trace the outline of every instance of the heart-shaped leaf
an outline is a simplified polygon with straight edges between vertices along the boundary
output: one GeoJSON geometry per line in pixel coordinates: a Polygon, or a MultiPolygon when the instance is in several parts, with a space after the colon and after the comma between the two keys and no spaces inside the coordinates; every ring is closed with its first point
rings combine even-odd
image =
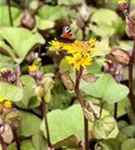
{"type": "Polygon", "coordinates": [[[34,50],[35,46],[42,44],[46,43],[45,42],[42,36],[38,33],[33,33],[30,31],[26,29],[14,27],[4,27],[1,29],[0,36],[0,37],[8,42],[11,47],[10,49],[9,46],[5,46],[5,43],[4,45],[2,41],[2,45],[1,43],[0,47],[5,50],[5,52],[9,54],[10,56],[11,54],[11,52],[13,56],[11,56],[14,60],[15,61],[19,63],[21,63],[25,58],[28,53],[32,50],[34,50]]]}
{"type": "MultiPolygon", "coordinates": [[[[83,114],[80,105],[74,105],[65,110],[60,110],[58,109],[50,112],[47,116],[48,117],[48,121],[50,133],[51,140],[52,144],[54,144],[65,139],[70,136],[80,131],[81,130],[83,130],[83,114]]],[[[41,125],[41,129],[45,134],[46,136],[45,130],[44,120],[41,125]]]]}
{"type": "Polygon", "coordinates": [[[85,81],[82,81],[81,88],[81,90],[85,92],[85,93],[94,97],[99,98],[109,103],[113,103],[117,102],[121,100],[127,96],[129,92],[129,89],[125,86],[121,84],[116,83],[116,82],[111,75],[107,74],[103,74],[96,82],[92,83],[91,84],[85,81]]]}
{"type": "MultiPolygon", "coordinates": [[[[70,137],[70,136],[74,135],[81,140],[83,139],[82,134],[81,137],[77,134],[81,132],[82,133],[84,128],[83,115],[81,106],[79,104],[75,104],[71,106],[64,110],[57,109],[52,111],[47,114],[49,127],[50,135],[52,144],[55,144],[70,137]]],[[[45,125],[44,120],[41,125],[41,129],[44,133],[46,138],[45,125]]],[[[108,115],[108,112],[104,110],[103,109],[102,117],[104,117],[108,115]]],[[[91,132],[93,123],[91,122],[89,122],[89,129],[91,132]]],[[[116,134],[112,133],[113,135],[110,135],[110,137],[114,137],[115,134],[116,137],[116,134]]]]}
{"type": "Polygon", "coordinates": [[[123,34],[125,29],[123,28],[125,27],[124,23],[121,18],[117,15],[117,13],[111,10],[107,9],[99,9],[92,15],[91,20],[90,29],[91,29],[93,33],[97,35],[102,37],[111,36],[116,33],[118,33],[123,34]]]}
{"type": "Polygon", "coordinates": [[[19,129],[19,135],[21,136],[28,137],[33,135],[37,133],[39,133],[40,129],[41,120],[36,116],[30,113],[25,112],[21,111],[20,112],[20,125],[18,131],[19,129]]]}
{"type": "Polygon", "coordinates": [[[23,95],[23,89],[15,86],[16,85],[7,84],[9,83],[0,82],[0,97],[3,97],[9,100],[16,102],[20,101],[23,95]]]}

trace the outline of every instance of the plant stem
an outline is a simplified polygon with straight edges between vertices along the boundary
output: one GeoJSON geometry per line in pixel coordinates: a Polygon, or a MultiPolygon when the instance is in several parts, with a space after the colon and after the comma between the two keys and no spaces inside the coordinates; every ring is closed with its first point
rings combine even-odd
{"type": "Polygon", "coordinates": [[[84,115],[84,127],[85,141],[85,150],[89,150],[89,137],[88,130],[89,132],[88,125],[88,121],[84,115]]]}
{"type": "Polygon", "coordinates": [[[129,15],[127,12],[127,11],[122,12],[124,13],[125,17],[127,17],[127,18],[135,27],[135,22],[133,20],[129,15]]]}
{"type": "Polygon", "coordinates": [[[41,112],[42,118],[45,122],[45,127],[48,144],[48,147],[52,149],[52,144],[51,143],[49,130],[47,117],[46,104],[43,98],[42,97],[41,108],[41,112]]]}
{"type": "Polygon", "coordinates": [[[15,127],[13,126],[12,125],[12,129],[14,136],[14,137],[16,144],[17,150],[18,150],[22,149],[20,147],[20,141],[17,135],[17,132],[15,127]]]}
{"type": "Polygon", "coordinates": [[[114,118],[117,119],[117,115],[118,107],[118,103],[115,103],[114,106],[114,118]]]}
{"type": "MultiPolygon", "coordinates": [[[[75,91],[77,98],[78,99],[80,104],[83,110],[84,104],[80,91],[79,87],[81,79],[81,77],[83,73],[83,68],[80,68],[79,72],[76,73],[76,80],[75,87],[75,91]]],[[[84,127],[85,141],[85,150],[89,150],[89,145],[88,130],[88,121],[84,115],[84,127]]]]}
{"type": "Polygon", "coordinates": [[[75,88],[75,92],[79,101],[79,102],[81,105],[83,109],[84,103],[82,99],[79,87],[82,74],[83,74],[83,68],[80,68],[79,72],[76,73],[76,79],[75,88]]]}
{"type": "Polygon", "coordinates": [[[7,0],[8,10],[10,22],[10,25],[13,26],[13,22],[11,9],[11,5],[10,0],[7,0]]]}
{"type": "Polygon", "coordinates": [[[135,104],[134,100],[133,87],[133,67],[135,59],[135,37],[134,40],[134,44],[132,52],[130,59],[129,66],[129,87],[130,91],[129,95],[130,101],[134,114],[135,114],[135,104]]]}
{"type": "Polygon", "coordinates": [[[2,150],[7,150],[7,148],[5,144],[1,135],[0,136],[0,141],[2,148],[2,150]]]}
{"type": "Polygon", "coordinates": [[[128,14],[130,12],[131,2],[131,0],[128,0],[128,14]]]}

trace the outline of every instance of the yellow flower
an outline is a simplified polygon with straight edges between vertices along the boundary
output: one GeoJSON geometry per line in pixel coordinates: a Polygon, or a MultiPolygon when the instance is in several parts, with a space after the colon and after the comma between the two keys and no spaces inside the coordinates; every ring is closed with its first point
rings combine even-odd
{"type": "Polygon", "coordinates": [[[2,102],[6,99],[4,97],[0,97],[0,102],[2,102]]]}
{"type": "Polygon", "coordinates": [[[118,4],[126,3],[128,1],[124,0],[117,0],[118,4]]]}
{"type": "Polygon", "coordinates": [[[7,68],[1,68],[0,71],[1,72],[3,73],[7,71],[7,68]]]}
{"type": "Polygon", "coordinates": [[[7,108],[11,108],[12,106],[12,105],[11,101],[7,100],[4,102],[4,107],[7,108]]]}
{"type": "Polygon", "coordinates": [[[92,38],[88,41],[84,41],[76,40],[75,41],[70,43],[66,43],[60,42],[56,40],[52,40],[54,41],[50,42],[51,46],[50,46],[49,50],[64,50],[66,51],[68,56],[66,56],[66,58],[69,64],[73,65],[74,69],[79,70],[81,66],[82,67],[84,68],[91,64],[93,60],[93,56],[92,55],[96,52],[98,52],[97,48],[94,46],[97,44],[97,40],[92,38]]]}
{"type": "Polygon", "coordinates": [[[34,72],[36,71],[38,67],[37,66],[33,64],[34,65],[32,65],[28,67],[29,69],[29,71],[34,72]]]}
{"type": "Polygon", "coordinates": [[[67,53],[72,54],[80,53],[84,55],[88,55],[86,54],[89,53],[93,51],[96,51],[95,44],[98,42],[95,40],[91,40],[88,42],[76,40],[74,43],[64,44],[63,45],[63,49],[67,51],[67,53]]]}
{"type": "Polygon", "coordinates": [[[56,50],[60,50],[62,46],[62,42],[60,42],[55,39],[56,40],[51,40],[53,41],[49,42],[50,45],[49,50],[51,51],[56,50]]]}
{"type": "Polygon", "coordinates": [[[69,64],[73,65],[73,66],[75,70],[79,70],[81,66],[82,67],[85,68],[91,64],[93,60],[93,58],[89,55],[83,55],[79,53],[76,54],[72,56],[66,56],[66,58],[69,64]]]}
{"type": "Polygon", "coordinates": [[[97,43],[98,42],[95,38],[91,38],[88,42],[90,45],[90,47],[94,47],[97,43]]]}

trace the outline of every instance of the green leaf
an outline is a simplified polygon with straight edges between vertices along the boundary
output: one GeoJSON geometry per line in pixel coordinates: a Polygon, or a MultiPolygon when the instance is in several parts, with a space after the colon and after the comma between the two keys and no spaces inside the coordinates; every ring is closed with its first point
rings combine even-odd
{"type": "Polygon", "coordinates": [[[100,149],[105,150],[120,150],[120,143],[115,139],[107,139],[109,140],[105,140],[99,141],[98,146],[96,146],[97,150],[99,148],[97,148],[99,145],[100,149]]]}
{"type": "Polygon", "coordinates": [[[44,69],[44,73],[51,73],[55,72],[55,66],[52,64],[48,65],[43,66],[44,69]]]}
{"type": "Polygon", "coordinates": [[[68,10],[66,7],[54,6],[45,5],[39,9],[38,14],[38,15],[40,18],[41,19],[54,22],[55,21],[60,19],[68,17],[67,16],[69,11],[68,10]]]}
{"type": "Polygon", "coordinates": [[[109,39],[107,38],[102,38],[102,40],[95,45],[97,46],[95,46],[98,50],[98,52],[93,55],[97,56],[104,56],[110,53],[111,50],[109,46],[109,39]]]}
{"type": "Polygon", "coordinates": [[[60,64],[60,72],[64,72],[68,71],[71,65],[70,66],[67,60],[68,59],[63,58],[60,64]]]}
{"type": "Polygon", "coordinates": [[[37,150],[47,149],[48,145],[47,146],[47,142],[44,138],[40,133],[36,134],[32,136],[32,141],[35,148],[37,150]]]}
{"type": "Polygon", "coordinates": [[[97,139],[101,139],[114,138],[117,136],[118,132],[118,130],[116,122],[114,118],[110,116],[106,116],[96,121],[93,126],[93,131],[92,129],[95,138],[97,139]]]}
{"type": "Polygon", "coordinates": [[[120,32],[123,33],[124,31],[124,23],[121,22],[123,22],[121,18],[117,15],[117,13],[111,10],[107,9],[99,9],[92,15],[91,20],[90,28],[95,35],[103,37],[115,35],[114,34],[119,31],[118,30],[117,28],[121,25],[119,24],[122,24],[120,28],[118,29],[123,31],[120,32]]]}
{"type": "MultiPolygon", "coordinates": [[[[45,42],[42,36],[38,33],[33,33],[30,31],[26,29],[21,28],[9,27],[3,27],[0,32],[0,37],[7,41],[10,45],[12,47],[12,51],[10,48],[10,51],[15,54],[16,58],[14,58],[14,62],[15,61],[19,63],[21,63],[25,58],[28,53],[32,50],[33,50],[34,46],[36,46],[40,44],[44,44],[45,42]]],[[[7,52],[7,49],[6,50],[7,52]]]]}
{"type": "Polygon", "coordinates": [[[130,138],[132,139],[126,139],[128,140],[124,141],[121,147],[121,150],[134,150],[135,146],[135,138],[130,138]]]}
{"type": "Polygon", "coordinates": [[[128,138],[130,138],[135,137],[135,126],[134,125],[130,125],[130,126],[125,127],[121,129],[120,133],[124,135],[128,138]]]}
{"type": "MultiPolygon", "coordinates": [[[[132,105],[127,105],[126,110],[128,117],[130,121],[130,123],[134,125],[135,123],[134,111],[133,110],[131,106],[132,105]]],[[[135,85],[135,84],[134,83],[134,85],[135,85]]]]}
{"type": "Polygon", "coordinates": [[[0,54],[0,68],[9,68],[14,66],[15,65],[12,59],[9,57],[2,54],[0,54]]]}
{"type": "MultiPolygon", "coordinates": [[[[21,144],[21,150],[38,150],[36,149],[35,149],[33,144],[31,140],[24,140],[26,141],[22,141],[21,144]]],[[[16,145],[16,143],[12,143],[12,144],[8,146],[7,150],[17,150],[16,145]]]]}
{"type": "MultiPolygon", "coordinates": [[[[52,144],[54,144],[73,135],[81,130],[83,130],[83,116],[82,111],[80,105],[76,105],[78,104],[74,105],[65,110],[57,110],[51,111],[51,112],[47,114],[49,127],[50,135],[52,144]]],[[[44,120],[41,125],[41,130],[45,133],[45,137],[46,135],[44,125],[44,120]]]]}
{"type": "Polygon", "coordinates": [[[38,106],[39,106],[40,103],[37,98],[34,90],[33,86],[36,84],[34,79],[30,76],[29,75],[25,75],[21,77],[22,84],[24,85],[23,88],[23,96],[20,103],[16,104],[20,107],[23,108],[34,108],[38,106]]]}
{"type": "Polygon", "coordinates": [[[19,135],[21,136],[28,137],[33,135],[39,132],[40,131],[40,127],[41,121],[38,117],[30,113],[25,112],[21,111],[20,112],[20,123],[18,131],[19,129],[19,135]]]}
{"type": "MultiPolygon", "coordinates": [[[[8,6],[0,6],[0,13],[1,11],[0,16],[0,27],[3,26],[11,26],[10,21],[9,15],[8,6]]],[[[21,11],[18,9],[14,7],[11,7],[11,10],[13,22],[14,26],[18,26],[20,23],[21,15],[21,11]]]]}
{"type": "Polygon", "coordinates": [[[53,27],[54,26],[54,22],[50,21],[51,20],[46,20],[42,19],[37,16],[36,19],[36,28],[42,30],[49,29],[53,27]]]}
{"type": "Polygon", "coordinates": [[[86,68],[87,72],[88,73],[92,74],[96,74],[101,73],[101,66],[99,65],[95,62],[96,63],[92,63],[92,65],[91,65],[86,68]]]}
{"type": "MultiPolygon", "coordinates": [[[[130,103],[129,98],[127,97],[118,102],[118,106],[117,117],[120,117],[126,114],[126,110],[125,110],[128,105],[129,107],[130,103]]],[[[104,108],[109,111],[113,116],[114,113],[114,105],[110,104],[106,104],[104,108]]],[[[130,108],[130,110],[131,110],[131,109],[130,108]]]]}
{"type": "Polygon", "coordinates": [[[93,83],[89,84],[88,82],[84,81],[82,81],[81,86],[81,90],[85,92],[87,94],[92,96],[103,100],[109,103],[113,103],[117,102],[121,100],[127,96],[129,92],[129,89],[125,86],[121,84],[116,83],[116,82],[111,75],[107,74],[103,74],[98,80],[93,83]]]}
{"type": "Polygon", "coordinates": [[[126,51],[131,51],[131,50],[133,47],[133,41],[128,41],[130,40],[126,41],[128,40],[122,40],[124,41],[120,41],[118,46],[114,46],[114,47],[118,47],[126,51]]]}
{"type": "Polygon", "coordinates": [[[23,89],[18,87],[17,86],[2,82],[0,82],[0,97],[4,97],[9,100],[16,102],[20,101],[23,95],[23,89]]]}
{"type": "Polygon", "coordinates": [[[8,55],[13,59],[16,59],[16,55],[14,53],[12,48],[7,45],[4,41],[0,40],[0,51],[7,54],[8,55]]]}
{"type": "Polygon", "coordinates": [[[68,0],[64,1],[62,0],[58,0],[58,4],[61,5],[62,4],[67,5],[80,4],[83,2],[80,0],[68,0]]]}

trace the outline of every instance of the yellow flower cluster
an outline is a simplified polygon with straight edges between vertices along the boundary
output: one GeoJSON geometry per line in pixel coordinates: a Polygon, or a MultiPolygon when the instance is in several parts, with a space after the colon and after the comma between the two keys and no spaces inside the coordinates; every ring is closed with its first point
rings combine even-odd
{"type": "Polygon", "coordinates": [[[89,41],[85,41],[75,40],[74,42],[68,43],[60,42],[55,39],[50,42],[50,45],[49,50],[64,50],[68,53],[67,54],[66,58],[69,64],[73,65],[73,66],[75,70],[79,70],[81,66],[82,67],[85,68],[90,65],[93,61],[93,56],[92,54],[96,52],[98,52],[98,51],[95,47],[95,46],[97,42],[97,40],[95,39],[90,39],[89,41]]]}
{"type": "Polygon", "coordinates": [[[128,1],[124,0],[118,0],[118,2],[117,0],[118,4],[126,3],[128,1]]]}
{"type": "Polygon", "coordinates": [[[1,68],[0,71],[2,73],[6,72],[8,69],[6,68],[1,68]]]}
{"type": "MultiPolygon", "coordinates": [[[[119,4],[126,3],[129,1],[125,0],[117,0],[118,5],[119,4]]],[[[135,0],[132,0],[133,3],[135,3],[135,0]]]]}
{"type": "Polygon", "coordinates": [[[31,65],[27,68],[29,68],[29,71],[33,72],[37,71],[38,67],[37,66],[33,64],[34,65],[31,65]]]}
{"type": "Polygon", "coordinates": [[[12,102],[10,100],[6,100],[6,98],[2,97],[0,97],[0,103],[2,103],[5,109],[6,108],[11,108],[12,106],[12,102]]]}

